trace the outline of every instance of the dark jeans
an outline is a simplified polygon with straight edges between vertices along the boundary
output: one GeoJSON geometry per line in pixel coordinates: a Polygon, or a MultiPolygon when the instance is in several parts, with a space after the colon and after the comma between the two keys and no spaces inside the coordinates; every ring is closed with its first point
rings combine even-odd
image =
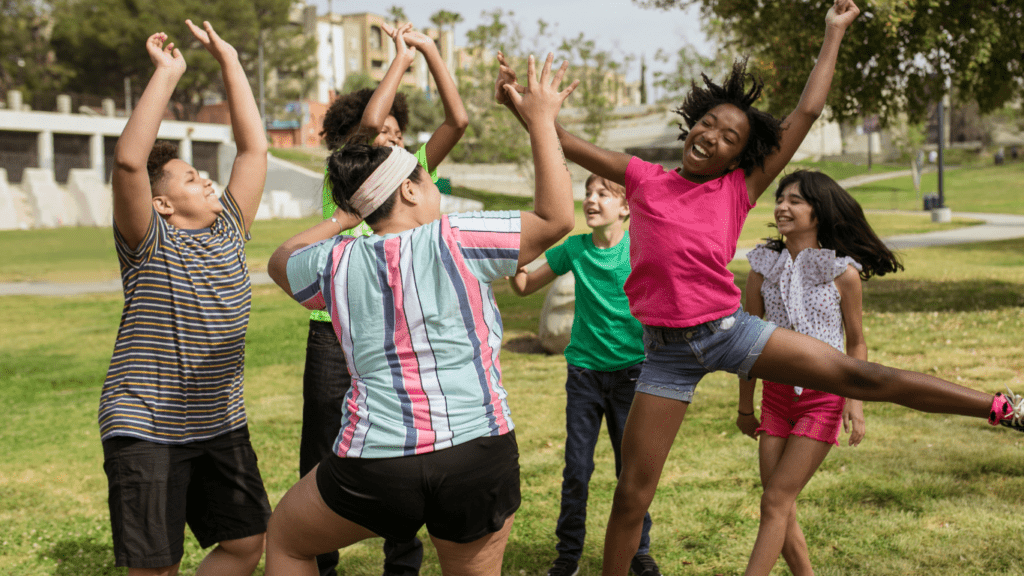
{"type": "MultiPolygon", "coordinates": [[[[303,415],[300,448],[300,475],[304,476],[331,452],[341,426],[343,400],[352,383],[343,352],[331,323],[311,320],[309,328],[303,382],[303,415]]],[[[384,544],[384,575],[389,576],[418,576],[423,554],[422,544],[417,537],[410,542],[403,543],[386,540],[384,544]]],[[[337,551],[317,556],[317,562],[321,576],[335,576],[339,557],[337,551]]]]}
{"type": "MultiPolygon", "coordinates": [[[[592,370],[569,364],[567,368],[566,440],[560,514],[556,527],[558,557],[578,561],[582,554],[586,531],[586,511],[589,481],[594,470],[594,451],[600,432],[602,417],[606,420],[615,460],[615,472],[617,478],[621,469],[621,441],[642,364],[611,372],[592,370]]],[[[650,537],[651,519],[648,513],[644,518],[638,554],[647,554],[650,550],[650,537]]]]}

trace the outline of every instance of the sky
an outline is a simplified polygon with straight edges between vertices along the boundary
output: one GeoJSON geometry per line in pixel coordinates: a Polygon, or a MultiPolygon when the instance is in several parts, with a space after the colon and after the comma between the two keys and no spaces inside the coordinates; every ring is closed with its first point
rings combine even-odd
{"type": "MultiPolygon", "coordinates": [[[[660,65],[652,60],[658,48],[673,55],[683,40],[687,40],[704,54],[711,55],[714,50],[701,31],[697,9],[665,11],[640,8],[630,0],[592,0],[586,3],[576,0],[527,0],[517,3],[502,4],[492,0],[428,0],[424,2],[406,2],[402,0],[306,0],[309,4],[317,6],[320,14],[328,13],[328,2],[332,2],[334,11],[339,14],[369,12],[385,15],[393,4],[402,7],[416,27],[431,27],[430,16],[442,8],[462,15],[464,21],[456,26],[457,45],[465,46],[465,32],[485,22],[481,17],[482,12],[500,8],[513,11],[527,38],[535,32],[538,18],[557,26],[552,34],[558,39],[565,37],[575,37],[581,32],[588,38],[597,40],[600,48],[618,54],[633,54],[638,57],[645,53],[649,70],[664,69],[665,65],[660,65]]],[[[636,63],[627,75],[627,79],[634,80],[639,78],[639,64],[636,63]]]]}

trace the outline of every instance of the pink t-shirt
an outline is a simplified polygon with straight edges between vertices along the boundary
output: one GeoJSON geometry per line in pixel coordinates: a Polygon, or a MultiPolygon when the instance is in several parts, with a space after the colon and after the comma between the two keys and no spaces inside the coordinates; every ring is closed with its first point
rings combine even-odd
{"type": "Polygon", "coordinates": [[[730,314],[740,307],[741,292],[726,266],[735,256],[737,241],[746,217],[753,205],[749,200],[743,170],[737,170],[703,184],[692,183],[678,173],[635,157],[630,160],[625,173],[626,196],[631,212],[630,234],[632,271],[624,286],[632,315],[645,325],[679,328],[697,325],[730,314]]]}

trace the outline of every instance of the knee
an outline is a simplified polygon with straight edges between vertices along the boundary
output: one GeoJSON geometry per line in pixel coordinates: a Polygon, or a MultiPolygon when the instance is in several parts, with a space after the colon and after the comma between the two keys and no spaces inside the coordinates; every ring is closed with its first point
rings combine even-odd
{"type": "Polygon", "coordinates": [[[760,506],[762,518],[770,517],[775,519],[787,517],[795,501],[795,497],[791,495],[786,491],[770,487],[766,487],[761,499],[760,506]]]}
{"type": "Polygon", "coordinates": [[[266,534],[262,533],[254,536],[220,542],[220,546],[223,551],[236,558],[239,562],[251,566],[254,570],[263,554],[266,542],[266,534]]]}
{"type": "Polygon", "coordinates": [[[648,487],[639,482],[631,482],[621,477],[613,496],[613,511],[623,516],[640,518],[645,515],[652,502],[656,486],[648,487]]]}
{"type": "Polygon", "coordinates": [[[853,359],[851,357],[847,371],[847,380],[863,394],[862,400],[872,400],[877,399],[879,393],[883,391],[887,383],[894,381],[898,372],[892,368],[876,363],[853,359]]]}

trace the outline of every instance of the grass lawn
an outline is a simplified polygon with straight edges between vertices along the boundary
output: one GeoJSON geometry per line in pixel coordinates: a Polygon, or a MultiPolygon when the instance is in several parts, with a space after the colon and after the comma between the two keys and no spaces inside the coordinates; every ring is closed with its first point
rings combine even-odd
{"type": "MultiPolygon", "coordinates": [[[[799,499],[799,515],[817,572],[822,575],[1023,574],[1019,543],[1024,511],[1024,435],[965,418],[923,415],[898,407],[869,404],[867,436],[861,447],[835,449],[799,499]]],[[[115,338],[122,302],[119,293],[62,298],[0,297],[0,409],[6,415],[0,438],[0,574],[91,576],[125,573],[114,568],[96,413],[99,393],[115,338]]],[[[1024,387],[1024,361],[1020,340],[1024,330],[1024,240],[905,251],[906,272],[866,282],[864,323],[872,360],[933,374],[990,392],[1024,387]]],[[[653,508],[653,552],[667,575],[741,574],[756,534],[759,510],[756,444],[735,429],[735,377],[719,374],[703,380],[667,463],[653,508]]],[[[515,576],[543,575],[553,558],[564,440],[564,358],[512,351],[529,349],[544,294],[517,299],[502,282],[495,287],[507,332],[502,364],[520,444],[523,500],[506,554],[503,573],[515,576]]],[[[246,401],[252,435],[272,504],[296,481],[306,313],[272,286],[255,287],[247,346],[246,401]]],[[[603,438],[597,448],[582,576],[599,573],[601,545],[615,483],[610,445],[603,438]]],[[[22,232],[36,236],[35,258],[66,269],[85,230],[22,232]]],[[[381,542],[378,538],[342,551],[342,574],[376,576],[381,573],[381,542]]],[[[250,245],[251,252],[271,249],[270,229],[284,237],[298,222],[260,222],[267,244],[250,245]]],[[[203,553],[189,535],[181,574],[193,574],[203,553]]],[[[428,543],[423,575],[438,575],[436,556],[428,543]]],[[[733,269],[742,287],[747,268],[739,263],[733,269]]],[[[98,256],[91,266],[111,264],[98,256]]]]}
{"type": "MultiPolygon", "coordinates": [[[[106,228],[78,227],[64,227],[56,229],[18,231],[0,231],[0,253],[6,256],[0,260],[0,282],[79,282],[116,280],[119,276],[112,231],[106,228]]],[[[272,252],[286,239],[320,221],[316,216],[307,219],[257,221],[253,228],[253,239],[247,244],[247,258],[251,271],[263,271],[272,252]]],[[[929,214],[922,212],[915,214],[896,214],[872,213],[867,216],[881,237],[911,233],[924,232],[973,225],[978,221],[957,218],[950,224],[932,224],[929,214]]],[[[750,214],[740,240],[740,247],[751,247],[760,239],[772,234],[773,230],[767,226],[772,220],[772,201],[765,197],[750,214]]],[[[515,210],[532,209],[532,198],[502,195],[456,187],[454,195],[481,201],[488,210],[515,210]]],[[[582,215],[581,203],[576,202],[576,234],[589,231],[582,215]]]]}
{"type": "MultiPolygon", "coordinates": [[[[1024,163],[1017,162],[1000,166],[966,167],[949,170],[944,175],[945,205],[958,212],[981,212],[1015,214],[1024,214],[1024,163]]],[[[849,191],[865,209],[896,210],[921,210],[922,200],[913,187],[913,180],[909,176],[880,181],[853,188],[849,191]]],[[[938,192],[937,173],[925,173],[921,179],[921,191],[925,194],[938,192]]]]}

